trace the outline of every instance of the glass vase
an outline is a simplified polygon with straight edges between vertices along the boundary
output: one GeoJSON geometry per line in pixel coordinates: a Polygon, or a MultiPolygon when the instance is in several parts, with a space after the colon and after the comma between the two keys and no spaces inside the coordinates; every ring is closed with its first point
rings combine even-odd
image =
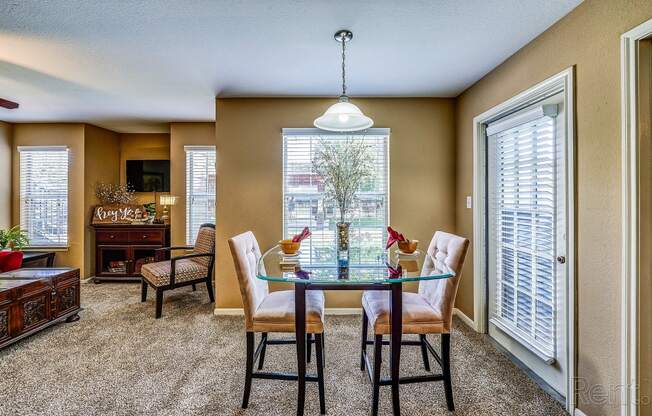
{"type": "Polygon", "coordinates": [[[350,222],[339,222],[336,224],[337,228],[337,255],[338,267],[348,267],[349,263],[349,236],[350,222]]]}

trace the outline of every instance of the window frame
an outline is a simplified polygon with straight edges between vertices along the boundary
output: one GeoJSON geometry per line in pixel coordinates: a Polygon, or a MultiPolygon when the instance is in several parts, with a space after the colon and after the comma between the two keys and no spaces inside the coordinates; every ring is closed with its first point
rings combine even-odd
{"type": "Polygon", "coordinates": [[[26,212],[23,208],[24,199],[22,191],[24,180],[22,166],[22,155],[26,153],[41,152],[66,152],[66,188],[65,201],[67,208],[66,212],[65,225],[66,232],[65,237],[65,242],[54,244],[30,244],[25,248],[30,249],[40,249],[59,250],[64,251],[70,249],[70,155],[70,148],[66,145],[54,145],[48,146],[30,145],[16,146],[18,154],[18,222],[21,229],[30,228],[23,226],[30,221],[25,218],[26,212]]]}
{"type": "MultiPolygon", "coordinates": [[[[191,196],[190,192],[191,188],[188,174],[189,172],[188,158],[192,152],[213,152],[215,155],[215,164],[217,156],[216,150],[216,146],[212,145],[184,145],[185,167],[184,171],[185,189],[185,239],[187,245],[194,245],[196,237],[191,235],[191,222],[190,222],[192,206],[191,201],[191,196]]],[[[216,209],[217,199],[217,170],[215,165],[215,188],[213,193],[215,202],[214,210],[216,209]]],[[[213,221],[216,222],[216,213],[213,213],[214,219],[213,221]]],[[[210,222],[207,220],[203,222],[210,222]]]]}
{"type": "MultiPolygon", "coordinates": [[[[360,136],[385,136],[385,164],[386,168],[385,183],[386,194],[385,215],[385,224],[382,232],[385,240],[387,235],[386,227],[391,223],[390,196],[390,175],[391,171],[390,160],[390,150],[391,128],[372,128],[356,132],[336,132],[326,131],[316,128],[283,128],[281,132],[281,153],[282,167],[281,172],[282,192],[281,201],[282,223],[281,232],[285,239],[287,228],[285,210],[285,202],[287,193],[285,175],[286,175],[285,140],[285,136],[339,136],[343,137],[360,136]]],[[[327,263],[314,263],[320,265],[337,267],[335,261],[333,264],[327,263]]],[[[352,268],[363,266],[367,264],[350,263],[352,268]]]]}

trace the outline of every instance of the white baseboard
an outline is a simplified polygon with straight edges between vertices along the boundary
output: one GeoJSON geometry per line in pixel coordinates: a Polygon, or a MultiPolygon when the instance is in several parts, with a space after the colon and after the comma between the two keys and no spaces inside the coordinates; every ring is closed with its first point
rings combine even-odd
{"type": "Polygon", "coordinates": [[[460,310],[454,307],[453,311],[454,315],[458,316],[465,324],[475,331],[477,331],[477,327],[474,321],[465,314],[460,310]]]}
{"type": "Polygon", "coordinates": [[[244,310],[241,308],[216,308],[214,311],[214,315],[219,316],[244,316],[244,310]]]}
{"type": "Polygon", "coordinates": [[[586,414],[577,408],[575,408],[573,414],[573,416],[587,416],[586,414]]]}
{"type": "MultiPolygon", "coordinates": [[[[325,308],[325,315],[337,316],[356,315],[361,315],[362,308],[325,308]]],[[[243,316],[244,312],[242,308],[216,308],[214,311],[214,315],[219,316],[243,316]]]]}

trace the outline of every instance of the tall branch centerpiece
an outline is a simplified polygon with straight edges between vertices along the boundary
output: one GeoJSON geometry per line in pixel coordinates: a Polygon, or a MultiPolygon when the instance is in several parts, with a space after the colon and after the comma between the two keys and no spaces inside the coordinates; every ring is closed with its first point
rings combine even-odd
{"type": "Polygon", "coordinates": [[[339,221],[337,225],[337,248],[338,264],[348,263],[349,251],[349,241],[350,215],[357,200],[356,194],[364,182],[372,178],[373,172],[373,164],[369,145],[362,140],[349,137],[333,141],[322,140],[318,149],[312,161],[313,169],[324,180],[324,191],[326,200],[334,201],[339,211],[339,221]]]}

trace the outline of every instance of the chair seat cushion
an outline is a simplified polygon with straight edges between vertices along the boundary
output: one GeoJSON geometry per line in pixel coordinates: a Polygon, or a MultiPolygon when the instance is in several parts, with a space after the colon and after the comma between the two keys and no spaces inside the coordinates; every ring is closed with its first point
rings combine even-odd
{"type": "MultiPolygon", "coordinates": [[[[404,292],[402,299],[402,310],[403,334],[417,334],[448,333],[442,313],[434,308],[422,295],[415,293],[404,292]]],[[[362,298],[362,302],[364,310],[376,334],[390,334],[390,291],[365,291],[362,298]]]]}
{"type": "MultiPolygon", "coordinates": [[[[175,282],[179,283],[182,282],[201,279],[206,277],[208,273],[208,267],[191,259],[182,259],[175,262],[175,282]]],[[[141,273],[144,278],[153,285],[159,287],[169,285],[170,281],[171,267],[171,261],[166,261],[144,264],[141,269],[141,273]]]]}
{"type": "MultiPolygon", "coordinates": [[[[258,332],[287,332],[291,333],[295,332],[295,294],[293,290],[287,290],[285,291],[278,291],[269,293],[262,301],[258,307],[253,317],[253,331],[258,332]]],[[[307,333],[323,333],[323,327],[324,305],[325,301],[323,292],[320,291],[306,290],[306,329],[307,333]]]]}

